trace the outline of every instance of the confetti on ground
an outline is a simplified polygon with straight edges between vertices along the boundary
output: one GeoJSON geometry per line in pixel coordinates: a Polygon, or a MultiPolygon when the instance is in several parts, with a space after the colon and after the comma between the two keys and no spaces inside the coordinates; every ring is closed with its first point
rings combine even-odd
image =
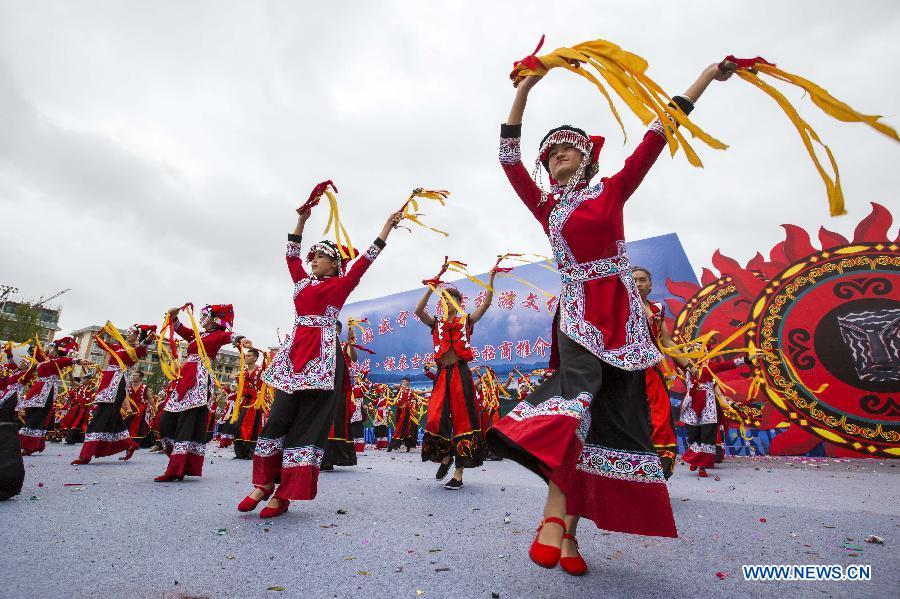
{"type": "Polygon", "coordinates": [[[724,572],[716,572],[716,576],[721,580],[723,580],[727,578],[728,574],[724,572]]]}
{"type": "Polygon", "coordinates": [[[870,535],[864,539],[867,543],[884,545],[884,539],[881,537],[874,535],[870,535]]]}
{"type": "Polygon", "coordinates": [[[218,530],[217,528],[216,534],[217,534],[221,536],[226,534],[227,530],[226,528],[219,528],[218,530]]]}
{"type": "Polygon", "coordinates": [[[265,589],[268,591],[282,591],[286,590],[286,587],[276,586],[272,586],[265,589]]]}

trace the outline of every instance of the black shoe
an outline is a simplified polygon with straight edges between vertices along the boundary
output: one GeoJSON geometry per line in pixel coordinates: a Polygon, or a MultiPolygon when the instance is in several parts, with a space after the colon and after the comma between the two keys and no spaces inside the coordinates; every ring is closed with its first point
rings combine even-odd
{"type": "Polygon", "coordinates": [[[451,457],[450,461],[446,463],[441,463],[436,473],[436,480],[442,480],[446,477],[453,462],[453,458],[451,457]]]}
{"type": "Polygon", "coordinates": [[[444,488],[450,490],[456,490],[460,489],[464,486],[462,481],[454,478],[451,478],[448,482],[444,484],[444,488]]]}
{"type": "Polygon", "coordinates": [[[334,470],[334,466],[332,465],[327,465],[323,464],[320,468],[321,471],[332,471],[334,470]]]}

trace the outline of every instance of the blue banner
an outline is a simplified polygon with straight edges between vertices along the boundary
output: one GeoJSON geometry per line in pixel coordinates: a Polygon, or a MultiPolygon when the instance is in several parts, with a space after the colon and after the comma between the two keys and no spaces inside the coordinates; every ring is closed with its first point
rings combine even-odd
{"type": "MultiPolygon", "coordinates": [[[[501,275],[496,278],[493,305],[475,326],[471,341],[476,357],[471,366],[489,364],[504,378],[514,367],[526,372],[547,366],[551,344],[550,329],[560,287],[559,274],[544,267],[550,263],[522,265],[514,268],[510,275],[529,282],[540,289],[501,275]]],[[[369,366],[371,381],[394,383],[407,375],[413,384],[429,382],[423,374],[423,364],[434,359],[431,332],[414,314],[415,307],[426,289],[420,288],[346,305],[340,316],[344,322],[349,318],[367,319],[364,335],[358,335],[358,343],[374,351],[375,356],[360,352],[360,366],[369,366]]],[[[627,250],[631,263],[647,268],[652,274],[654,283],[651,299],[659,302],[668,297],[665,280],[698,282],[677,235],[673,233],[627,243],[627,250]]],[[[464,296],[463,309],[470,313],[483,301],[485,289],[466,279],[452,282],[464,296]]],[[[434,314],[437,307],[437,299],[432,297],[428,312],[434,314]]],[[[487,282],[487,273],[476,277],[487,282]]],[[[432,273],[422,273],[424,278],[432,273]]]]}

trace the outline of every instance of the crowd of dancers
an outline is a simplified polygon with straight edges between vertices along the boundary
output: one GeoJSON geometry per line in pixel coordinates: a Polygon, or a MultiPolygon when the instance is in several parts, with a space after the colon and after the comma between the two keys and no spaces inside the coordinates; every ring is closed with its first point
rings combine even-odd
{"type": "MultiPolygon", "coordinates": [[[[301,244],[314,201],[299,208],[296,228],[288,234],[284,257],[293,283],[294,321],[280,349],[269,354],[235,331],[231,305],[207,305],[196,323],[190,304],[168,310],[162,326],[135,324],[124,335],[109,325],[96,338],[110,360],[104,367],[75,357],[78,345],[69,337],[29,348],[29,355],[16,364],[10,352],[0,384],[2,419],[17,424],[22,455],[43,451],[48,433],[84,444],[75,465],[114,455],[127,462],[141,446],[167,454],[167,468],[154,480],[171,482],[202,475],[206,446],[216,433],[219,446],[233,445],[236,457],[252,460],[248,494],[236,508],[247,513],[267,501],[259,516],[270,518],[286,512],[291,501],[315,499],[320,471],[357,464],[357,454],[364,450],[363,422],[373,422],[376,450],[415,449],[422,428],[421,459],[438,465],[436,475],[451,490],[463,487],[463,472],[490,459],[510,459],[533,471],[548,484],[540,524],[529,553],[534,563],[580,576],[588,570],[575,538],[579,519],[585,517],[606,530],[671,537],[677,534],[666,483],[676,464],[676,443],[666,377],[660,370],[661,352],[675,345],[665,326],[663,305],[648,301],[653,274],[628,262],[622,210],[667,144],[665,130],[677,124],[664,118],[653,123],[619,173],[595,182],[603,139],[571,126],[556,127],[541,140],[534,177],[521,162],[519,141],[526,99],[540,77],[532,75],[520,80],[512,107],[500,136],[500,163],[516,194],[541,225],[550,240],[562,285],[549,364],[539,372],[512,372],[504,382],[490,366],[470,367],[476,325],[491,305],[496,268],[490,272],[485,302],[466,314],[459,290],[436,279],[423,280],[426,290],[415,311],[432,340],[434,361],[424,371],[433,382],[430,392],[416,391],[406,379],[397,387],[374,382],[357,366],[359,346],[350,325],[345,332],[338,318],[345,302],[387,246],[388,237],[409,213],[391,212],[370,247],[358,252],[326,239],[303,251],[301,244]],[[155,343],[171,382],[152,395],[134,367],[155,343]],[[236,382],[219,383],[212,365],[222,347],[237,347],[243,364],[236,382]],[[510,395],[509,385],[516,386],[517,406],[501,418],[500,399],[510,395]],[[78,365],[86,374],[69,385],[65,371],[78,365]],[[438,290],[438,310],[428,311],[429,299],[438,290]],[[550,177],[549,191],[540,185],[540,169],[550,177]],[[228,396],[219,410],[216,398],[221,392],[228,396]]],[[[688,388],[679,417],[688,427],[689,448],[682,458],[703,477],[714,464],[718,415],[714,371],[676,354],[674,360],[688,388]]],[[[688,115],[711,81],[728,79],[736,65],[726,62],[708,66],[684,94],[674,97],[671,110],[688,115]]],[[[739,367],[749,356],[717,363],[716,369],[739,367]]]]}

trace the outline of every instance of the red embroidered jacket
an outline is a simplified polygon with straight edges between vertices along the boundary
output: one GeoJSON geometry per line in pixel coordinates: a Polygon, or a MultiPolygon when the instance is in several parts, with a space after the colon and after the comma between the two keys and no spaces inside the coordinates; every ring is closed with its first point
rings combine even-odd
{"type": "MultiPolygon", "coordinates": [[[[186,359],[182,366],[179,377],[165,405],[165,411],[172,412],[180,412],[207,405],[209,400],[209,387],[211,383],[211,375],[199,356],[198,349],[193,330],[176,320],[174,324],[175,332],[189,343],[186,359]]],[[[222,347],[230,343],[234,343],[242,337],[228,330],[220,330],[201,335],[201,340],[210,361],[214,360],[222,347]]]]}
{"type": "Polygon", "coordinates": [[[36,379],[31,385],[20,401],[16,409],[37,408],[43,408],[53,390],[55,396],[62,383],[60,376],[61,370],[73,364],[76,359],[69,357],[61,357],[55,359],[42,361],[36,368],[36,379]]]}
{"type": "Polygon", "coordinates": [[[542,226],[550,241],[560,274],[562,285],[559,308],[559,330],[607,363],[626,370],[646,369],[662,359],[648,330],[642,302],[632,278],[625,243],[623,207],[625,203],[636,190],[666,144],[661,124],[658,120],[650,128],[620,172],[589,187],[583,182],[562,198],[555,187],[545,198],[521,161],[520,142],[521,125],[501,127],[500,162],[514,190],[542,226]]]}
{"type": "Polygon", "coordinates": [[[294,283],[293,297],[295,309],[295,318],[293,328],[262,378],[273,387],[288,393],[308,389],[333,390],[337,364],[338,343],[335,324],[340,311],[350,294],[359,283],[363,275],[385,246],[384,242],[377,238],[364,254],[358,257],[345,275],[318,279],[305,271],[299,236],[289,235],[286,253],[288,268],[294,283]]]}
{"type": "MultiPolygon", "coordinates": [[[[113,343],[107,345],[122,362],[124,369],[120,366],[118,361],[111,355],[109,364],[103,372],[94,401],[98,403],[114,403],[119,386],[124,378],[126,389],[130,386],[128,378],[127,369],[133,366],[138,361],[131,358],[121,345],[113,343]]],[[[134,348],[138,360],[147,356],[147,346],[142,344],[134,348]]]]}

